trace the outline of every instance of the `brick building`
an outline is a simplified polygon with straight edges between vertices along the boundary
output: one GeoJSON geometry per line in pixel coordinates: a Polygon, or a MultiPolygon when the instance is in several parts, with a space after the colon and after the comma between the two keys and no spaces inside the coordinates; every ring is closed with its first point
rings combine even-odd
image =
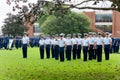
{"type": "Polygon", "coordinates": [[[91,24],[91,29],[93,29],[95,31],[108,32],[112,33],[113,37],[120,37],[120,12],[115,11],[103,12],[97,12],[93,11],[95,12],[84,12],[85,14],[86,15],[90,18],[92,23],[91,24]]]}
{"type": "MultiPolygon", "coordinates": [[[[84,12],[84,14],[88,16],[91,20],[91,29],[95,31],[105,32],[109,32],[112,33],[113,37],[120,37],[120,12],[115,11],[111,11],[105,12],[104,11],[98,12],[92,11],[94,12],[84,12]]],[[[35,36],[33,35],[37,34],[41,32],[39,28],[34,25],[30,25],[29,23],[25,23],[26,26],[29,27],[28,34],[29,32],[29,36],[35,36]]]]}

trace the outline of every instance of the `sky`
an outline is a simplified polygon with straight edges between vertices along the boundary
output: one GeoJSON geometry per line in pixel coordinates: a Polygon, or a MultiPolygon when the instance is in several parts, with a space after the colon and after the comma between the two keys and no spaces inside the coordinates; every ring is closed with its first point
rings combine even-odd
{"type": "MultiPolygon", "coordinates": [[[[14,12],[12,11],[12,7],[13,3],[10,7],[7,3],[6,5],[6,0],[1,0],[0,5],[0,36],[2,34],[1,27],[2,27],[4,23],[3,23],[5,18],[7,17],[6,14],[9,13],[16,14],[18,12],[14,12]]],[[[27,0],[32,3],[36,3],[38,1],[36,0],[27,0]]],[[[82,0],[73,0],[73,1],[75,4],[79,2],[77,1],[84,1],[82,0]],[[77,2],[74,2],[75,1],[77,2]]],[[[88,5],[92,6],[90,5],[94,6],[92,4],[94,3],[88,4],[90,3],[86,3],[85,5],[84,3],[84,6],[88,5]]],[[[109,6],[109,3],[105,4],[109,6]]],[[[100,5],[97,6],[101,6],[102,2],[100,5]]],[[[23,3],[19,3],[22,4],[23,6],[23,3]]],[[[74,10],[77,11],[79,10],[74,10]]],[[[85,10],[88,11],[90,10],[85,10]]],[[[104,6],[104,5],[103,4],[103,6],[104,6]]]]}
{"type": "MultiPolygon", "coordinates": [[[[0,3],[0,36],[2,34],[1,27],[2,27],[4,23],[4,19],[8,16],[6,16],[7,13],[11,13],[16,14],[18,12],[13,12],[12,10],[12,6],[8,6],[10,5],[6,4],[6,0],[1,0],[0,3]]],[[[29,0],[29,2],[37,2],[37,0],[29,0]]]]}
{"type": "Polygon", "coordinates": [[[2,32],[1,31],[1,27],[3,24],[3,22],[6,17],[6,13],[11,12],[11,8],[6,4],[6,0],[1,0],[0,5],[0,35],[2,32]]]}

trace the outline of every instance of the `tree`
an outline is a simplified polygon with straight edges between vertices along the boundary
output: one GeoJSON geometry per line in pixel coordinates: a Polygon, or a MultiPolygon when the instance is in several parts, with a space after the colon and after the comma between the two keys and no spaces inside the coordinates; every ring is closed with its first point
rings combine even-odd
{"type": "Polygon", "coordinates": [[[6,14],[8,15],[8,19],[7,17],[4,22],[5,23],[2,27],[3,36],[4,35],[6,35],[11,36],[9,35],[16,37],[14,36],[20,35],[20,36],[24,34],[22,33],[28,29],[28,28],[24,26],[22,21],[20,20],[18,15],[13,15],[9,13],[10,14],[6,14]]]}
{"type": "Polygon", "coordinates": [[[34,16],[35,20],[37,20],[36,18],[40,15],[47,15],[45,14],[50,15],[51,13],[55,14],[53,13],[57,11],[62,13],[64,13],[60,15],[64,15],[65,14],[67,10],[73,9],[75,8],[80,10],[82,9],[86,9],[101,10],[113,10],[120,11],[120,0],[38,0],[36,4],[32,3],[28,3],[28,5],[25,5],[21,6],[20,7],[19,2],[23,1],[21,2],[26,3],[29,1],[27,0],[7,0],[7,4],[9,4],[9,5],[13,2],[15,2],[15,5],[13,7],[13,11],[16,11],[14,10],[19,9],[19,13],[20,13],[22,17],[24,17],[26,21],[34,23],[33,22],[35,21],[30,21],[31,16],[34,16]],[[50,4],[51,4],[48,9],[49,10],[42,9],[45,7],[49,5],[50,4]],[[87,4],[93,4],[91,5],[85,5],[87,4]],[[101,6],[96,6],[100,4],[101,4],[101,6]],[[73,2],[76,1],[75,3],[73,2]],[[109,4],[106,3],[111,3],[109,4]]]}
{"type": "Polygon", "coordinates": [[[52,35],[58,33],[58,34],[63,32],[64,33],[66,34],[71,33],[69,34],[78,33],[84,33],[89,31],[90,29],[90,21],[88,17],[83,14],[73,13],[75,12],[71,12],[65,15],[63,16],[65,17],[57,17],[54,15],[45,16],[45,15],[42,16],[43,20],[40,18],[39,21],[40,24],[42,29],[45,34],[49,34],[52,35]]]}

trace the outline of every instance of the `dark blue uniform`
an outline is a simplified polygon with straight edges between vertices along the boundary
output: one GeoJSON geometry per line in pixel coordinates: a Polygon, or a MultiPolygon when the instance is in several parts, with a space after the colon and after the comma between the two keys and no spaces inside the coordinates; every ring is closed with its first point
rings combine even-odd
{"type": "Polygon", "coordinates": [[[7,47],[9,42],[8,37],[5,37],[3,41],[4,48],[7,49],[9,48],[7,47]]]}
{"type": "Polygon", "coordinates": [[[94,48],[93,50],[94,46],[94,41],[93,37],[89,37],[88,39],[89,43],[89,60],[92,60],[94,56],[94,48]]]}
{"type": "Polygon", "coordinates": [[[44,44],[44,39],[41,38],[39,41],[39,44],[40,56],[41,59],[44,59],[44,46],[45,42],[44,44]]]}
{"type": "Polygon", "coordinates": [[[61,38],[61,40],[60,38],[58,42],[59,46],[60,56],[60,61],[63,62],[64,60],[64,50],[65,42],[63,38],[61,38]]]}
{"type": "Polygon", "coordinates": [[[80,59],[81,57],[81,51],[82,39],[81,38],[77,38],[77,58],[80,59]]]}
{"type": "Polygon", "coordinates": [[[77,38],[72,38],[73,48],[73,58],[75,61],[77,54],[77,38]]]}
{"type": "Polygon", "coordinates": [[[29,42],[29,38],[27,36],[23,36],[22,41],[22,46],[23,58],[27,58],[27,47],[29,42]]]}
{"type": "Polygon", "coordinates": [[[3,38],[1,36],[0,41],[0,49],[3,48],[3,38]]]}
{"type": "Polygon", "coordinates": [[[103,40],[104,44],[104,48],[105,56],[105,60],[109,60],[109,54],[110,50],[109,52],[111,46],[112,40],[110,37],[105,37],[103,40]]]}
{"type": "Polygon", "coordinates": [[[46,49],[46,56],[49,60],[50,56],[50,51],[51,41],[48,37],[45,41],[46,49]]]}
{"type": "Polygon", "coordinates": [[[16,49],[20,48],[19,47],[19,39],[20,38],[16,37],[15,44],[16,49]]]}
{"type": "Polygon", "coordinates": [[[71,56],[72,44],[72,40],[69,38],[68,37],[65,41],[66,47],[66,57],[68,61],[71,60],[71,56]]]}
{"type": "Polygon", "coordinates": [[[84,36],[86,37],[82,39],[83,52],[83,61],[87,61],[88,56],[88,52],[89,42],[87,36],[87,35],[84,36]]]}
{"type": "Polygon", "coordinates": [[[97,62],[101,62],[102,60],[102,48],[103,42],[103,38],[99,35],[101,37],[96,38],[96,43],[97,47],[96,45],[97,53],[97,62]]]}

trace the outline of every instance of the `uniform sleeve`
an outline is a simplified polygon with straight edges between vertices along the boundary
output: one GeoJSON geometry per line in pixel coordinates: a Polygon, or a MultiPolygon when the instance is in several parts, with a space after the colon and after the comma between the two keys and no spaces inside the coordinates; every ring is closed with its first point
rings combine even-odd
{"type": "Polygon", "coordinates": [[[112,41],[111,37],[110,39],[109,39],[111,43],[112,41]]]}

